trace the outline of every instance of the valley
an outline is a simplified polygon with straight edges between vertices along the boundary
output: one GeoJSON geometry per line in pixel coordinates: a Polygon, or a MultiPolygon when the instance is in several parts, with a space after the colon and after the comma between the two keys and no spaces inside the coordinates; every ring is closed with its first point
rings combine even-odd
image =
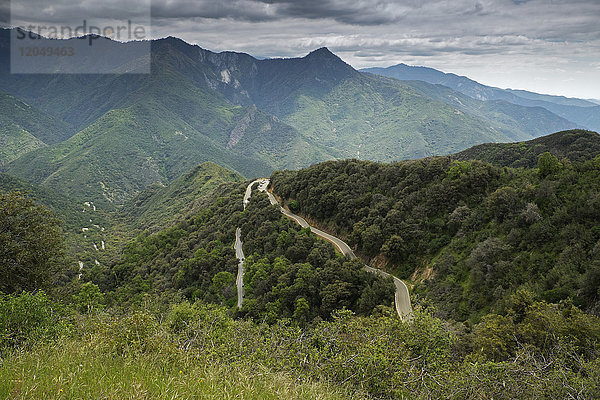
{"type": "MultiPolygon", "coordinates": [[[[257,57],[241,52],[214,52],[172,36],[149,40],[150,52],[141,56],[133,44],[98,37],[106,74],[11,74],[9,29],[0,28],[0,387],[0,398],[328,398],[377,399],[598,398],[600,383],[600,164],[599,105],[593,101],[487,86],[463,76],[402,64],[386,68],[356,69],[325,46],[292,58],[257,57]],[[135,68],[150,59],[152,74],[140,74],[135,68]],[[126,57],[126,65],[113,65],[110,54],[126,57]]],[[[52,39],[60,45],[77,39],[52,39]]]]}
{"type": "MultiPolygon", "coordinates": [[[[388,162],[455,153],[480,143],[521,141],[586,124],[554,114],[551,109],[508,98],[474,99],[450,87],[420,82],[393,79],[356,70],[326,48],[318,49],[301,58],[279,59],[258,59],[247,54],[230,52],[215,53],[172,37],[151,41],[152,74],[105,74],[91,77],[66,74],[52,76],[37,74],[11,76],[7,62],[10,30],[3,28],[0,33],[0,88],[6,98],[22,102],[20,106],[40,115],[19,117],[21,122],[27,119],[43,121],[47,130],[27,126],[9,135],[11,154],[2,157],[0,168],[7,173],[78,198],[93,198],[107,210],[117,208],[155,182],[165,186],[199,163],[211,161],[248,178],[267,176],[276,169],[296,169],[327,160],[358,157],[374,161],[388,162]],[[84,92],[91,101],[81,98],[84,92]]],[[[105,51],[122,52],[127,46],[104,40],[105,51]]],[[[583,107],[569,103],[558,107],[583,107]]],[[[21,115],[7,109],[6,115],[21,115]]]]}

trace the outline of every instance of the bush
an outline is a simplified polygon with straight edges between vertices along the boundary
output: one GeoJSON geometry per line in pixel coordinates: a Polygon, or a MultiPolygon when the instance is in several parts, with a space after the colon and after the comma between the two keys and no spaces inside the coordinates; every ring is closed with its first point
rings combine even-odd
{"type": "Polygon", "coordinates": [[[60,303],[54,302],[43,292],[34,293],[24,292],[18,295],[0,295],[0,348],[13,348],[35,343],[44,340],[51,340],[69,331],[70,324],[66,318],[67,314],[66,310],[60,303]]]}
{"type": "Polygon", "coordinates": [[[118,318],[107,318],[105,314],[98,314],[87,317],[81,327],[83,335],[90,335],[94,350],[97,354],[109,354],[121,357],[136,357],[144,354],[159,353],[170,346],[168,337],[161,328],[155,317],[144,311],[137,311],[118,318]]]}
{"type": "Polygon", "coordinates": [[[62,256],[63,240],[61,224],[54,214],[44,207],[36,205],[34,201],[17,192],[13,192],[5,194],[0,194],[0,255],[0,291],[7,293],[18,293],[24,290],[36,290],[51,287],[53,276],[65,267],[62,256]]]}
{"type": "Polygon", "coordinates": [[[539,173],[541,177],[545,177],[552,174],[558,172],[560,167],[558,158],[554,156],[549,152],[545,152],[539,157],[538,163],[539,173]]]}

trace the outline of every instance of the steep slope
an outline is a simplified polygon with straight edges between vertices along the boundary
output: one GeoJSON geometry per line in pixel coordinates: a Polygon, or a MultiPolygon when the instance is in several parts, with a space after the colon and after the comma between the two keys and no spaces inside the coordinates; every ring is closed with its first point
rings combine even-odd
{"type": "Polygon", "coordinates": [[[456,108],[436,101],[399,82],[358,73],[326,48],[321,48],[302,58],[266,60],[249,59],[248,56],[229,53],[208,56],[220,75],[212,84],[233,101],[250,101],[298,129],[309,140],[336,157],[361,157],[377,160],[393,160],[418,157],[433,154],[445,154],[484,140],[499,141],[514,140],[476,117],[459,112],[456,108]]]}
{"type": "MultiPolygon", "coordinates": [[[[106,63],[94,67],[105,68],[101,74],[93,74],[69,73],[69,68],[86,68],[79,64],[73,66],[73,61],[66,57],[62,58],[55,74],[19,74],[10,72],[10,39],[11,29],[0,29],[0,89],[21,99],[49,115],[66,122],[71,129],[58,138],[45,142],[57,143],[66,139],[87,126],[109,110],[118,107],[130,92],[138,89],[145,79],[145,74],[118,74],[119,69],[110,65],[113,61],[125,57],[133,62],[136,57],[145,57],[136,48],[136,44],[126,44],[99,38],[94,43],[95,58],[77,57],[77,63],[106,63]]],[[[70,40],[60,41],[66,48],[69,44],[70,40]]],[[[56,41],[51,41],[54,46],[56,41]]]]}
{"type": "Polygon", "coordinates": [[[136,230],[149,229],[154,232],[157,227],[164,226],[176,218],[182,218],[198,208],[209,197],[211,202],[220,194],[216,191],[220,185],[227,183],[238,183],[244,180],[240,175],[211,162],[206,162],[197,166],[172,182],[167,187],[156,184],[151,185],[135,197],[127,202],[122,208],[117,211],[116,218],[136,230]]]}
{"type": "Polygon", "coordinates": [[[458,160],[478,160],[501,166],[535,168],[538,164],[538,157],[546,151],[559,158],[577,162],[582,162],[596,158],[600,155],[600,135],[594,132],[579,130],[572,130],[557,133],[525,142],[517,143],[491,143],[478,145],[452,156],[458,160]]]}
{"type": "MultiPolygon", "coordinates": [[[[120,204],[153,182],[168,183],[201,161],[216,161],[247,176],[263,176],[278,167],[308,165],[304,158],[308,154],[323,159],[331,158],[301,137],[297,131],[252,106],[246,108],[233,105],[217,92],[205,86],[200,85],[175,70],[173,58],[182,55],[168,45],[163,52],[158,52],[153,60],[155,68],[153,74],[134,78],[136,88],[118,101],[121,107],[112,109],[70,139],[53,147],[30,153],[13,162],[8,168],[11,173],[50,187],[58,188],[72,194],[102,203],[120,204]]],[[[113,76],[118,81],[127,77],[113,76]]]]}
{"type": "Polygon", "coordinates": [[[296,108],[293,113],[283,116],[284,121],[295,127],[317,143],[344,158],[355,157],[383,161],[391,161],[453,152],[481,141],[509,141],[513,139],[473,116],[461,112],[457,108],[441,103],[421,94],[408,86],[389,80],[359,76],[348,80],[336,86],[326,95],[318,98],[302,91],[297,93],[296,108]]]}
{"type": "Polygon", "coordinates": [[[37,185],[7,174],[0,173],[0,191],[4,192],[15,191],[26,193],[33,198],[36,202],[45,206],[52,210],[64,223],[66,230],[73,232],[80,231],[82,226],[86,226],[88,222],[89,217],[81,212],[81,203],[79,200],[67,197],[65,195],[50,189],[37,185]]]}
{"type": "Polygon", "coordinates": [[[26,103],[19,100],[7,94],[0,92],[0,167],[17,158],[21,155],[28,152],[56,142],[69,135],[72,130],[68,125],[55,118],[47,115],[26,103]]]}
{"type": "Polygon", "coordinates": [[[542,171],[535,167],[517,169],[474,161],[458,161],[450,157],[435,157],[389,164],[352,160],[326,162],[298,171],[277,171],[270,177],[274,192],[287,201],[291,209],[345,240],[356,253],[375,266],[387,268],[402,278],[411,277],[417,286],[415,290],[437,306],[439,314],[452,319],[478,321],[483,314],[500,310],[519,289],[528,289],[547,301],[556,302],[569,298],[585,309],[596,313],[600,308],[598,289],[600,282],[600,206],[598,149],[598,135],[594,133],[566,131],[533,141],[509,145],[535,161],[540,151],[552,151],[574,158],[550,171],[542,171]]]}
{"type": "Polygon", "coordinates": [[[321,98],[327,95],[337,86],[349,79],[360,77],[359,73],[326,48],[320,48],[302,58],[255,60],[249,69],[234,69],[231,77],[239,82],[239,88],[246,91],[251,101],[264,110],[280,117],[284,117],[296,111],[298,107],[297,101],[299,94],[316,98],[321,98]]]}
{"type": "Polygon", "coordinates": [[[45,144],[25,130],[9,122],[0,121],[1,132],[0,133],[0,167],[26,153],[39,148],[44,147],[45,144]]]}
{"type": "MultiPolygon", "coordinates": [[[[282,135],[265,135],[264,129],[274,125],[270,121],[255,130],[256,134],[246,136],[246,142],[239,144],[254,157],[258,150],[264,161],[276,167],[294,168],[335,157],[359,157],[377,160],[394,160],[455,152],[481,142],[521,140],[534,137],[545,125],[535,123],[525,126],[511,117],[491,119],[485,117],[486,111],[472,107],[466,109],[457,104],[441,101],[399,82],[359,73],[325,48],[315,50],[303,58],[258,60],[246,54],[227,52],[217,54],[171,37],[152,42],[153,73],[169,72],[186,78],[186,84],[209,91],[220,93],[232,103],[264,110],[300,131],[302,137],[291,138],[296,134],[284,129],[284,139],[289,136],[287,143],[281,143],[282,135]],[[534,134],[528,134],[527,129],[530,125],[538,127],[534,134]]],[[[73,123],[85,124],[107,108],[129,105],[135,93],[146,96],[147,92],[138,88],[144,86],[145,77],[120,76],[111,78],[103,77],[73,82],[71,77],[57,78],[66,82],[56,83],[69,88],[82,84],[89,93],[101,93],[103,87],[115,89],[110,92],[122,93],[117,87],[127,87],[130,93],[123,97],[113,96],[107,100],[98,95],[100,109],[76,105],[78,118],[73,123]]],[[[200,114],[198,108],[195,112],[177,102],[164,105],[193,125],[190,119],[200,114]]],[[[238,142],[237,135],[244,130],[243,126],[233,132],[233,141],[226,143],[230,147],[238,142]]],[[[59,104],[74,97],[63,95],[59,104]]],[[[246,120],[252,119],[252,112],[248,109],[246,120]]],[[[573,126],[555,126],[554,129],[565,129],[573,126]]],[[[62,116],[70,120],[74,118],[70,114],[62,116]]],[[[29,87],[22,82],[19,87],[29,87]]],[[[51,103],[43,107],[54,107],[51,103]]],[[[161,101],[170,97],[162,96],[161,101]]]]}
{"type": "Polygon", "coordinates": [[[514,104],[504,100],[477,100],[443,85],[436,85],[421,81],[402,81],[407,85],[432,98],[455,107],[464,112],[481,118],[514,140],[523,140],[546,135],[551,132],[575,128],[576,124],[562,118],[542,107],[531,107],[514,104]]]}
{"type": "MultiPolygon", "coordinates": [[[[245,54],[226,52],[217,54],[174,38],[166,38],[151,42],[152,74],[122,74],[84,75],[68,74],[7,76],[6,57],[0,57],[0,87],[31,101],[38,107],[80,129],[76,135],[47,149],[38,149],[15,160],[7,167],[9,172],[45,186],[64,189],[69,194],[108,204],[121,204],[153,182],[168,183],[201,161],[213,161],[248,177],[263,176],[278,168],[300,168],[323,160],[354,157],[385,161],[453,153],[480,143],[529,139],[558,124],[558,129],[572,128],[568,123],[539,109],[515,110],[505,103],[490,106],[441,95],[434,90],[416,87],[388,78],[359,73],[324,47],[301,58],[260,60],[245,54]]],[[[122,53],[128,46],[101,39],[101,50],[122,53]]]]}
{"type": "Polygon", "coordinates": [[[529,139],[554,130],[573,128],[575,125],[541,108],[526,108],[504,103],[493,105],[475,101],[457,92],[440,94],[433,85],[425,89],[413,83],[406,84],[368,74],[361,74],[323,47],[302,58],[290,59],[256,60],[246,55],[233,53],[209,54],[200,50],[201,57],[214,65],[212,85],[233,101],[243,104],[250,101],[298,129],[305,136],[337,157],[361,157],[374,160],[393,160],[453,152],[481,141],[505,141],[529,139]],[[465,101],[454,100],[458,96],[465,101]]]}
{"type": "Polygon", "coordinates": [[[129,108],[110,111],[89,127],[59,145],[26,154],[9,165],[8,169],[12,173],[48,187],[107,206],[121,204],[153,182],[166,183],[175,178],[199,161],[220,160],[224,164],[249,175],[266,173],[273,168],[266,164],[228,152],[217,144],[159,105],[139,104],[129,108]]]}
{"type": "Polygon", "coordinates": [[[440,84],[451,88],[475,99],[482,100],[504,100],[514,104],[530,107],[542,107],[563,118],[586,128],[598,131],[600,130],[600,107],[592,102],[580,99],[572,99],[560,96],[541,95],[533,92],[507,90],[483,85],[466,77],[445,73],[431,68],[410,66],[402,64],[385,68],[368,68],[361,71],[390,77],[401,80],[419,80],[434,84],[440,84]]]}
{"type": "Polygon", "coordinates": [[[181,296],[225,305],[235,310],[236,314],[272,324],[280,318],[295,318],[299,323],[306,324],[316,318],[329,319],[335,310],[345,307],[357,313],[367,315],[380,305],[391,306],[394,298],[394,285],[390,280],[366,272],[360,262],[348,259],[337,254],[332,245],[321,240],[282,216],[269,202],[265,194],[255,193],[248,207],[243,211],[242,200],[247,183],[230,183],[223,186],[219,197],[210,199],[198,210],[166,228],[153,233],[144,232],[125,246],[119,257],[108,265],[102,263],[86,272],[85,279],[92,279],[104,290],[111,291],[111,300],[121,304],[134,304],[147,295],[181,296]],[[242,309],[238,311],[236,305],[235,275],[238,264],[233,247],[236,226],[242,226],[247,269],[244,285],[246,292],[242,309]]]}

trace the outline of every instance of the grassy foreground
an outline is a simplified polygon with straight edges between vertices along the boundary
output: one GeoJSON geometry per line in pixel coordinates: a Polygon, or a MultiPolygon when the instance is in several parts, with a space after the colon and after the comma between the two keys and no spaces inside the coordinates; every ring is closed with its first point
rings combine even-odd
{"type": "Polygon", "coordinates": [[[230,317],[226,308],[197,302],[166,303],[150,302],[143,308],[122,313],[111,310],[82,314],[39,293],[0,297],[0,399],[373,399],[592,399],[600,396],[600,361],[598,357],[600,326],[597,318],[583,313],[571,305],[556,306],[527,299],[524,292],[514,303],[507,316],[490,315],[470,333],[460,332],[453,326],[417,308],[412,323],[404,323],[396,317],[391,309],[378,309],[379,315],[360,317],[347,310],[336,311],[330,321],[320,321],[303,328],[284,318],[271,325],[230,317]]]}
{"type": "Polygon", "coordinates": [[[260,365],[255,368],[248,364],[244,365],[237,363],[226,365],[220,359],[214,362],[197,356],[192,352],[187,352],[167,346],[163,349],[136,355],[116,355],[98,351],[97,345],[90,340],[76,341],[66,338],[52,345],[41,345],[29,351],[16,351],[6,356],[0,368],[0,398],[5,399],[199,399],[328,399],[358,398],[325,383],[300,382],[281,372],[271,372],[260,365]]]}

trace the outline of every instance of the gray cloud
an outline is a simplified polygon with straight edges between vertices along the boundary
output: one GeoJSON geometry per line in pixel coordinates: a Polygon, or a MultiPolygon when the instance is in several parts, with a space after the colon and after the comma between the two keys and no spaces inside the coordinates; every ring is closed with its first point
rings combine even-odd
{"type": "MultiPolygon", "coordinates": [[[[598,24],[600,1],[596,0],[154,0],[151,5],[153,37],[176,36],[209,49],[242,51],[261,57],[301,56],[318,47],[327,46],[355,67],[392,65],[400,62],[432,66],[446,71],[469,75],[490,84],[528,88],[540,91],[599,98],[600,94],[600,78],[598,64],[600,57],[600,30],[598,24]]],[[[147,15],[150,10],[148,0],[107,0],[103,1],[47,0],[11,0],[21,21],[79,22],[84,16],[105,19],[147,15]]]]}

